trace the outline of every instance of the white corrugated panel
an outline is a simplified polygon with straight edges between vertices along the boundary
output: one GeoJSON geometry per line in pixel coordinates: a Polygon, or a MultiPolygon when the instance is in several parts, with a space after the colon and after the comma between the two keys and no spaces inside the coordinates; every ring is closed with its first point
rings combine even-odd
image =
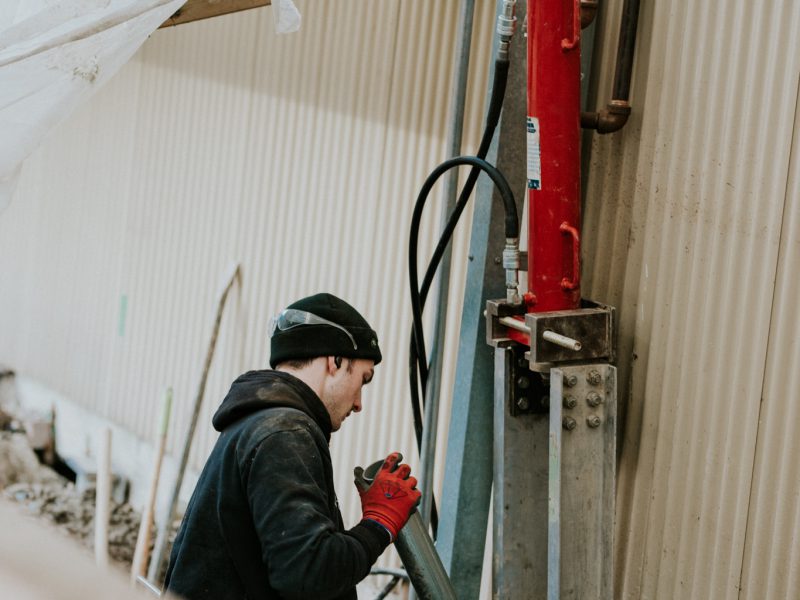
{"type": "Polygon", "coordinates": [[[771,323],[755,463],[742,577],[742,598],[800,598],[800,461],[800,438],[795,430],[800,423],[800,406],[796,392],[800,387],[800,322],[797,311],[800,301],[800,285],[797,280],[800,269],[800,102],[795,112],[794,135],[789,178],[787,182],[786,207],[776,279],[776,290],[771,323]]]}
{"type": "MultiPolygon", "coordinates": [[[[746,546],[755,529],[748,519],[769,519],[768,511],[783,510],[775,518],[796,529],[796,484],[787,482],[795,497],[777,506],[762,499],[758,507],[750,504],[756,444],[770,434],[758,431],[765,365],[788,341],[772,338],[768,355],[768,334],[779,335],[773,315],[773,297],[783,219],[800,204],[797,188],[786,188],[800,63],[800,4],[732,2],[722,6],[680,2],[642,4],[632,100],[634,111],[626,130],[613,136],[594,138],[584,229],[589,297],[618,306],[620,321],[620,379],[625,406],[617,505],[616,597],[624,598],[737,598],[746,546]]],[[[608,101],[616,32],[607,24],[618,20],[621,1],[606,6],[598,103],[608,101]]],[[[774,544],[772,560],[786,564],[797,557],[797,539],[774,544]]],[[[784,463],[789,446],[763,446],[760,464],[784,463]]],[[[752,587],[747,598],[794,597],[798,588],[793,595],[772,595],[752,587]]],[[[746,581],[764,581],[763,561],[746,581]]],[[[784,239],[785,255],[798,250],[784,239]]],[[[790,397],[775,400],[788,410],[790,397]]],[[[788,368],[786,355],[775,372],[788,368]]]]}
{"type": "MultiPolygon", "coordinates": [[[[16,199],[0,217],[0,360],[144,437],[151,437],[163,387],[173,385],[176,395],[168,450],[176,454],[182,444],[201,374],[223,277],[232,261],[241,263],[241,279],[228,298],[190,463],[199,468],[216,438],[209,419],[233,379],[244,370],[266,366],[269,350],[266,327],[269,317],[292,300],[321,290],[338,294],[359,308],[378,331],[385,360],[365,394],[363,414],[351,419],[331,443],[345,519],[353,523],[360,509],[351,482],[352,467],[401,448],[418,465],[408,402],[407,355],[410,318],[407,266],[408,229],[413,203],[427,173],[444,158],[458,2],[338,0],[334,2],[298,2],[304,25],[298,34],[275,36],[269,7],[157,31],[132,61],[87,105],[70,118],[25,165],[16,199]]],[[[486,1],[476,11],[464,150],[475,151],[480,135],[495,5],[486,1]]],[[[452,388],[469,226],[466,218],[455,244],[444,389],[452,388]]],[[[433,249],[440,210],[436,191],[428,208],[420,256],[427,257],[433,249]]]]}

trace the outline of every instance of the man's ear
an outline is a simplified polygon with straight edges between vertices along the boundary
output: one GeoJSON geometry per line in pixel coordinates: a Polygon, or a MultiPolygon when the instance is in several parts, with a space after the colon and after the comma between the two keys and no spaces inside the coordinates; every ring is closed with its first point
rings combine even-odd
{"type": "Polygon", "coordinates": [[[341,360],[339,357],[327,356],[326,359],[326,365],[328,374],[334,375],[337,370],[339,370],[341,364],[341,360]]]}

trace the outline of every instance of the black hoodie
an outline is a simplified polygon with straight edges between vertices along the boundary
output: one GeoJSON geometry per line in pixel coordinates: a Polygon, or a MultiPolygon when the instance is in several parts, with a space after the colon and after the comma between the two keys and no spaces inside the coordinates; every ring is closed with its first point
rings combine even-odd
{"type": "Polygon", "coordinates": [[[366,520],[345,532],[334,489],[331,459],[328,447],[331,431],[330,416],[318,396],[303,382],[287,373],[276,371],[251,371],[237,378],[212,420],[214,426],[221,434],[203,470],[189,504],[171,554],[164,588],[190,600],[259,599],[287,598],[344,599],[356,598],[355,585],[364,578],[389,542],[388,533],[376,524],[366,520]]]}

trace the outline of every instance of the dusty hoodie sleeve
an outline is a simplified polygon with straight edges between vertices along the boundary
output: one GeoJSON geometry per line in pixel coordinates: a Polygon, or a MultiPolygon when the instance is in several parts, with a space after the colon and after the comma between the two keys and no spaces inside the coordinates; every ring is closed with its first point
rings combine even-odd
{"type": "Polygon", "coordinates": [[[267,567],[271,586],[287,598],[300,597],[331,598],[354,586],[368,575],[370,568],[390,542],[386,533],[368,523],[362,523],[345,532],[338,531],[338,514],[331,514],[331,506],[335,505],[334,490],[326,482],[324,464],[317,444],[308,430],[299,426],[290,430],[274,432],[263,439],[252,454],[247,475],[246,489],[255,527],[261,544],[263,562],[267,567]]]}

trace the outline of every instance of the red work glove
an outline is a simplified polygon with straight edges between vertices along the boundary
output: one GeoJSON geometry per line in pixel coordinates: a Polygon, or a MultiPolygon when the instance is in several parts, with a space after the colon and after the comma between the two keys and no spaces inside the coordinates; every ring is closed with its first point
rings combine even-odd
{"type": "Polygon", "coordinates": [[[360,467],[356,468],[356,484],[361,498],[363,518],[373,520],[388,529],[393,542],[420,500],[421,494],[416,488],[417,481],[415,477],[410,477],[410,467],[406,464],[399,464],[402,460],[402,454],[395,452],[387,457],[376,475],[371,485],[365,489],[358,483],[363,471],[360,467]]]}

